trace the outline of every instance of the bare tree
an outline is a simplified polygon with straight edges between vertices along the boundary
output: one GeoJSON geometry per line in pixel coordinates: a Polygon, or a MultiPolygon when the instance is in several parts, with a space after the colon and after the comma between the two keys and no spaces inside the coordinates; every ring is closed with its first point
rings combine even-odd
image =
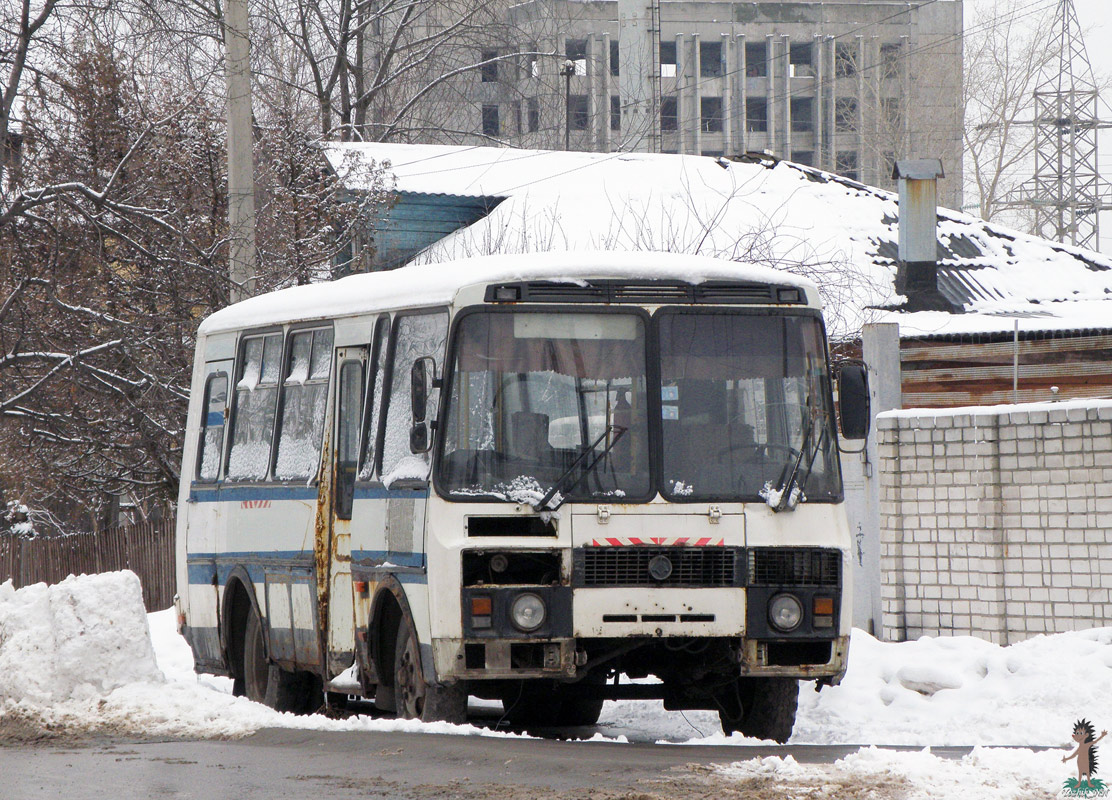
{"type": "MultiPolygon", "coordinates": [[[[100,507],[123,495],[140,506],[164,503],[175,497],[196,327],[201,317],[227,303],[227,197],[222,104],[212,73],[155,70],[148,58],[180,34],[148,25],[131,25],[126,15],[142,7],[117,5],[115,22],[57,19],[54,29],[43,25],[29,43],[26,63],[39,65],[20,74],[20,171],[5,177],[0,218],[0,466],[8,489],[35,505],[100,507]],[[98,24],[113,29],[114,37],[99,37],[98,24]]],[[[271,126],[260,128],[257,151],[262,179],[260,224],[266,244],[258,281],[261,291],[320,278],[338,261],[351,256],[351,237],[363,206],[342,201],[337,181],[295,119],[284,127],[271,115],[271,126]]]]}
{"type": "Polygon", "coordinates": [[[985,220],[1004,218],[1011,224],[1028,230],[1032,223],[1031,214],[1015,209],[1007,213],[1006,196],[1030,178],[1033,165],[1034,129],[1034,91],[1046,70],[1058,62],[1059,56],[1049,25],[1039,26],[1008,12],[1008,4],[998,1],[980,7],[965,39],[965,81],[963,87],[966,201],[985,220]]]}

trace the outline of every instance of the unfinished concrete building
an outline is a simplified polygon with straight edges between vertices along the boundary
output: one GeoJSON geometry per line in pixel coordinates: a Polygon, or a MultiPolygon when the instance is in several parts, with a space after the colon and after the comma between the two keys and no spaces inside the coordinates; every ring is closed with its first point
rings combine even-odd
{"type": "Polygon", "coordinates": [[[894,159],[920,155],[942,158],[947,177],[940,185],[940,203],[957,209],[961,201],[962,0],[823,0],[815,2],[700,0],[531,0],[507,8],[505,29],[516,41],[494,41],[475,55],[482,65],[467,77],[473,84],[453,129],[476,132],[453,141],[600,152],[630,151],[725,155],[759,150],[875,185],[890,188],[894,159]]]}

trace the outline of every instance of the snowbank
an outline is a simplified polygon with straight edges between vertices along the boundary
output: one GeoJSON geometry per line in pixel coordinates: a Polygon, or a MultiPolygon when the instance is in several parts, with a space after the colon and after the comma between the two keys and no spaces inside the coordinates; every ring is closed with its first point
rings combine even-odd
{"type": "MultiPolygon", "coordinates": [[[[1037,637],[1005,647],[972,637],[924,637],[914,642],[884,643],[859,630],[853,630],[849,669],[841,684],[815,692],[811,683],[801,683],[799,710],[791,744],[826,744],[944,746],[1067,746],[1074,721],[1087,716],[1099,728],[1112,726],[1112,627],[1037,637]]],[[[719,733],[716,716],[707,712],[690,712],[667,725],[666,738],[685,736],[689,744],[751,743],[737,735],[728,738],[719,733]],[[693,727],[705,735],[691,737],[693,727]]],[[[633,720],[610,720],[622,728],[633,720]]],[[[649,724],[642,710],[640,723],[649,724]]]]}
{"type": "Polygon", "coordinates": [[[14,591],[10,581],[0,586],[0,741],[79,733],[108,733],[139,736],[175,736],[195,738],[241,737],[268,726],[339,731],[362,730],[452,733],[467,735],[508,736],[471,725],[427,724],[414,721],[357,717],[336,721],[322,716],[300,717],[275,711],[232,694],[229,680],[194,674],[189,647],[176,632],[172,610],[146,615],[139,580],[133,573],[127,571],[69,578],[54,587],[38,584],[14,591]]]}
{"type": "Polygon", "coordinates": [[[754,796],[837,798],[847,797],[898,798],[902,800],[939,800],[943,798],[976,798],[980,800],[1024,800],[1036,797],[1050,797],[1068,775],[1056,751],[1033,752],[1029,750],[978,748],[962,759],[939,758],[927,750],[919,752],[899,752],[871,747],[862,749],[830,765],[800,764],[791,757],[771,757],[740,762],[716,769],[717,776],[731,784],[743,783],[754,796]],[[775,793],[766,795],[758,790],[766,786],[775,788],[775,793]]]}
{"type": "MultiPolygon", "coordinates": [[[[264,727],[454,733],[467,735],[506,736],[474,725],[454,726],[358,716],[343,720],[282,714],[231,694],[230,680],[194,674],[190,650],[174,628],[173,611],[144,615],[138,579],[130,572],[71,578],[55,586],[37,585],[14,591],[9,583],[0,587],[0,734],[28,724],[37,731],[97,731],[160,736],[239,737],[264,727]]],[[[1112,627],[1036,638],[1004,648],[972,637],[928,638],[899,644],[883,643],[858,630],[853,633],[849,671],[841,685],[813,692],[813,684],[803,683],[793,744],[1068,746],[1074,720],[1087,716],[1100,730],[1112,724],[1112,627]]],[[[752,745],[755,740],[723,735],[714,712],[665,712],[659,702],[607,702],[595,738],[698,744],[752,745]]]]}

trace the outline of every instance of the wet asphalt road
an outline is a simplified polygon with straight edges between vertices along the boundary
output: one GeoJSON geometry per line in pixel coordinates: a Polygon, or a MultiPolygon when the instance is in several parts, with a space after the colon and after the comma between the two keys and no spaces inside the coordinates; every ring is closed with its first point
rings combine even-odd
{"type": "MultiPolygon", "coordinates": [[[[654,800],[658,798],[772,797],[763,793],[727,791],[707,766],[772,755],[791,755],[800,763],[831,763],[858,748],[842,746],[739,747],[735,746],[680,746],[423,734],[377,733],[328,733],[315,731],[265,730],[243,739],[231,741],[143,741],[112,739],[52,740],[0,746],[0,796],[3,800],[165,798],[304,798],[355,799],[522,800],[539,797],[567,800],[654,800]]],[[[968,748],[940,748],[935,755],[964,756],[968,748]]]]}

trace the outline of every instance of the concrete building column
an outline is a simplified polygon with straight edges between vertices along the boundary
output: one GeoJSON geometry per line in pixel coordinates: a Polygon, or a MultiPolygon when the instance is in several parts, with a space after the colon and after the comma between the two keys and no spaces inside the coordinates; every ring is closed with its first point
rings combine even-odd
{"type": "Polygon", "coordinates": [[[766,42],[766,60],[767,68],[766,91],[766,104],[767,138],[770,147],[774,152],[777,146],[779,128],[777,124],[776,99],[778,61],[775,56],[776,50],[776,36],[770,34],[765,36],[766,42]]]}
{"type": "Polygon", "coordinates": [[[687,153],[689,138],[688,133],[687,118],[690,114],[689,103],[686,93],[687,74],[685,36],[681,34],[676,34],[676,90],[675,94],[676,102],[676,118],[677,152],[681,154],[687,153]]]}
{"type": "Polygon", "coordinates": [[[747,57],[745,49],[746,45],[746,37],[743,33],[735,36],[735,47],[737,55],[738,75],[737,90],[736,136],[738,143],[738,152],[743,153],[749,150],[749,138],[747,125],[748,71],[747,57]]]}
{"type": "Polygon", "coordinates": [[[736,102],[734,87],[738,79],[737,72],[736,45],[731,34],[723,33],[720,38],[724,62],[724,73],[722,81],[723,153],[727,157],[736,153],[734,132],[735,128],[736,102]]]}
{"type": "Polygon", "coordinates": [[[601,38],[601,47],[600,70],[603,102],[599,135],[600,148],[601,152],[612,152],[612,107],[610,98],[614,93],[612,76],[611,49],[611,35],[605,31],[601,38]]]}
{"type": "Polygon", "coordinates": [[[781,100],[781,142],[779,156],[790,160],[792,147],[791,116],[791,87],[792,83],[790,57],[790,37],[783,34],[780,38],[781,83],[777,93],[781,100]]]}
{"type": "Polygon", "coordinates": [[[695,33],[689,37],[688,57],[689,61],[689,93],[691,109],[691,153],[698,155],[702,153],[701,94],[701,42],[699,34],[695,33]]]}

